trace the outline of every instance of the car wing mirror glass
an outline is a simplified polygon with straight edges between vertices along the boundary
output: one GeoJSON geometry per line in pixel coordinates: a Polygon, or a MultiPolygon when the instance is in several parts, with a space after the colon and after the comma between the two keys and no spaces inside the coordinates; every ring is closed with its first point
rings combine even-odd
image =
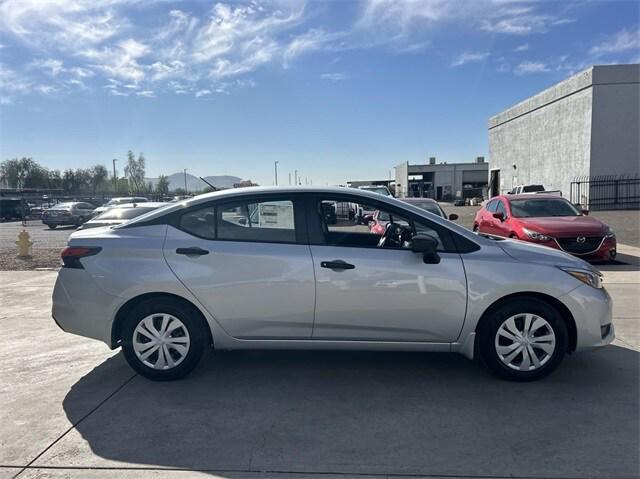
{"type": "Polygon", "coordinates": [[[455,221],[460,217],[456,214],[449,214],[448,219],[451,221],[455,221]]]}
{"type": "Polygon", "coordinates": [[[505,218],[504,213],[500,212],[495,212],[494,214],[493,212],[493,217],[500,220],[500,221],[504,221],[505,218]]]}

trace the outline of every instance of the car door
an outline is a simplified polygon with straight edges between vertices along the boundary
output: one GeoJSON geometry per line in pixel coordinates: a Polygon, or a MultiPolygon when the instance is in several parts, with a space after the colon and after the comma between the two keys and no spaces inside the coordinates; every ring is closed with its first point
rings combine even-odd
{"type": "Polygon", "coordinates": [[[167,262],[178,278],[193,294],[229,335],[244,339],[275,339],[310,338],[312,333],[315,292],[315,280],[309,248],[306,239],[305,219],[293,197],[268,197],[262,196],[190,207],[176,221],[175,226],[168,227],[164,251],[167,262]]]}
{"type": "Polygon", "coordinates": [[[406,245],[381,248],[377,246],[381,236],[370,231],[367,226],[345,216],[338,217],[336,224],[328,225],[322,221],[321,202],[328,201],[363,203],[359,198],[316,196],[309,200],[307,214],[312,255],[316,276],[316,302],[313,338],[321,340],[349,340],[450,342],[458,338],[465,316],[467,295],[465,274],[460,256],[456,251],[447,229],[427,220],[416,221],[403,215],[407,211],[396,209],[386,209],[384,203],[362,204],[363,211],[379,209],[381,215],[393,223],[406,225],[421,234],[430,234],[438,240],[440,260],[439,264],[425,264],[422,255],[411,252],[406,245]]]}
{"type": "Polygon", "coordinates": [[[87,203],[78,203],[75,208],[77,217],[81,217],[85,220],[89,219],[91,216],[94,208],[93,205],[91,205],[87,203]]]}

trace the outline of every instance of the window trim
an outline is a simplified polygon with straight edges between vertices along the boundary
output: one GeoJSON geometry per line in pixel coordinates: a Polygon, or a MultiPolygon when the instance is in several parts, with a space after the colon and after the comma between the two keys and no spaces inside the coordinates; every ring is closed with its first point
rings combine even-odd
{"type": "MultiPolygon", "coordinates": [[[[413,223],[418,222],[435,225],[436,229],[441,229],[446,237],[441,239],[445,249],[438,253],[450,253],[459,254],[458,242],[455,238],[456,234],[444,226],[417,215],[414,213],[384,202],[373,199],[364,198],[346,193],[311,193],[307,195],[306,209],[309,240],[309,245],[366,249],[370,250],[379,249],[375,246],[347,245],[327,244],[321,224],[321,217],[318,213],[317,208],[318,204],[322,201],[343,201],[349,203],[360,203],[365,202],[369,205],[376,206],[387,211],[391,214],[395,214],[408,219],[413,223]]],[[[398,247],[388,247],[384,250],[406,251],[411,252],[409,249],[398,247]]]]}

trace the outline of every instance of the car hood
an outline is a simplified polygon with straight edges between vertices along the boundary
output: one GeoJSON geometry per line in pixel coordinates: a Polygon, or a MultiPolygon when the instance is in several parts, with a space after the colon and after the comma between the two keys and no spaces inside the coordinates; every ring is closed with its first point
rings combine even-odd
{"type": "Polygon", "coordinates": [[[510,239],[506,239],[496,242],[504,251],[504,252],[516,260],[528,263],[542,264],[561,267],[569,267],[589,270],[590,271],[597,271],[594,267],[585,261],[562,251],[533,243],[510,239]]]}
{"type": "Polygon", "coordinates": [[[604,224],[600,221],[594,218],[587,216],[567,216],[565,217],[550,217],[528,218],[518,218],[522,226],[536,231],[545,234],[558,237],[568,237],[580,235],[583,236],[599,236],[604,234],[604,224]]]}

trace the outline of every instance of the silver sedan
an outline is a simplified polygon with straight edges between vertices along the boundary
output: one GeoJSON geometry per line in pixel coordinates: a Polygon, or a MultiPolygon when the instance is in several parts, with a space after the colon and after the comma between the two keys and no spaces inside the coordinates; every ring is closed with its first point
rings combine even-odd
{"type": "Polygon", "coordinates": [[[73,233],[62,255],[63,264],[53,294],[53,317],[62,330],[105,342],[111,348],[122,347],[131,367],[149,379],[168,380],[183,377],[195,368],[207,346],[217,349],[334,349],[456,352],[479,360],[496,375],[513,380],[535,380],[553,371],[567,354],[606,345],[614,339],[610,300],[598,271],[585,262],[562,252],[516,241],[487,239],[415,206],[366,191],[343,188],[272,188],[229,189],[170,204],[115,227],[97,228],[73,233]],[[347,213],[353,203],[368,211],[378,211],[389,219],[383,231],[372,231],[347,213]]]}

